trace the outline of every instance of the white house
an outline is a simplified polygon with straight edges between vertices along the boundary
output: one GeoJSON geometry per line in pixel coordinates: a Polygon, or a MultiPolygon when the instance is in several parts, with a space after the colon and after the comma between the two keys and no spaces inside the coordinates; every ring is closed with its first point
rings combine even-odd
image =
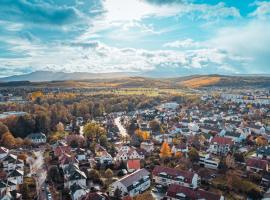
{"type": "Polygon", "coordinates": [[[8,149],[4,147],[0,147],[0,160],[7,156],[9,152],[9,150],[8,149]]]}
{"type": "Polygon", "coordinates": [[[73,184],[77,184],[83,187],[83,186],[86,187],[86,181],[87,177],[86,177],[85,173],[78,169],[74,168],[74,169],[69,172],[70,173],[65,174],[65,180],[64,187],[66,188],[70,188],[73,184]]]}
{"type": "Polygon", "coordinates": [[[195,122],[191,122],[193,123],[189,123],[188,126],[189,130],[193,132],[198,132],[200,128],[198,124],[195,122]]]}
{"type": "Polygon", "coordinates": [[[29,134],[27,137],[27,139],[28,139],[33,143],[35,144],[46,143],[47,139],[46,135],[42,133],[31,133],[33,134],[29,134]]]}
{"type": "Polygon", "coordinates": [[[111,155],[105,150],[104,151],[100,151],[96,156],[95,158],[96,162],[100,163],[102,165],[111,164],[113,161],[113,159],[111,155]]]}
{"type": "Polygon", "coordinates": [[[17,185],[19,185],[23,183],[23,180],[24,172],[21,170],[16,169],[12,171],[9,173],[7,180],[8,178],[8,181],[15,183],[17,185]]]}
{"type": "Polygon", "coordinates": [[[218,158],[212,157],[211,158],[210,154],[201,153],[200,151],[199,156],[199,164],[203,167],[213,169],[217,169],[219,165],[220,161],[218,158]]]}
{"type": "Polygon", "coordinates": [[[77,184],[73,184],[70,188],[72,200],[79,200],[83,197],[88,194],[89,190],[85,187],[77,184]]]}
{"type": "Polygon", "coordinates": [[[118,189],[120,191],[121,191],[122,196],[124,195],[128,195],[132,197],[133,197],[143,192],[149,188],[151,184],[150,177],[149,178],[150,173],[145,169],[140,169],[126,176],[115,182],[110,186],[109,191],[110,196],[114,196],[114,192],[118,189]]]}
{"type": "Polygon", "coordinates": [[[190,171],[184,171],[172,168],[161,166],[156,166],[152,172],[152,177],[155,183],[165,186],[168,186],[172,184],[179,184],[188,187],[193,188],[197,188],[200,184],[200,178],[197,174],[190,171]]]}
{"type": "Polygon", "coordinates": [[[209,149],[210,152],[216,154],[225,154],[229,152],[231,148],[234,144],[234,142],[231,138],[216,136],[213,139],[212,137],[211,143],[209,149]]]}
{"type": "Polygon", "coordinates": [[[24,166],[24,162],[22,160],[18,159],[17,160],[17,156],[13,154],[10,154],[8,155],[2,160],[3,166],[4,171],[8,171],[15,170],[17,168],[22,169],[23,171],[24,166]]]}
{"type": "Polygon", "coordinates": [[[76,148],[76,157],[78,161],[81,161],[86,160],[86,151],[83,149],[82,148],[78,148],[77,150],[76,148]]]}
{"type": "Polygon", "coordinates": [[[131,147],[123,146],[117,154],[114,159],[117,161],[126,161],[132,159],[141,159],[141,157],[139,153],[138,153],[134,147],[131,147]],[[123,148],[123,147],[127,147],[128,148],[123,148]]]}
{"type": "Polygon", "coordinates": [[[154,143],[150,141],[145,141],[147,142],[142,142],[140,146],[140,148],[145,150],[145,151],[149,153],[153,151],[154,149],[154,143]]]}

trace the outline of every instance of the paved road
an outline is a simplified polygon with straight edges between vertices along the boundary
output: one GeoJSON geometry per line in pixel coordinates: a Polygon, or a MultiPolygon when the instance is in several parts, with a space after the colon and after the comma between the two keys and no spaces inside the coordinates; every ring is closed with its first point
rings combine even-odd
{"type": "Polygon", "coordinates": [[[120,120],[122,119],[119,117],[118,117],[114,119],[114,121],[119,130],[120,135],[124,137],[128,136],[128,134],[124,126],[122,125],[120,120]]]}
{"type": "Polygon", "coordinates": [[[30,161],[31,166],[31,170],[30,175],[34,177],[36,182],[37,187],[38,199],[41,200],[45,200],[47,199],[45,190],[43,190],[41,189],[45,187],[45,182],[47,175],[47,170],[44,161],[44,155],[43,157],[44,152],[40,150],[35,152],[34,153],[37,159],[32,158],[30,161]]]}

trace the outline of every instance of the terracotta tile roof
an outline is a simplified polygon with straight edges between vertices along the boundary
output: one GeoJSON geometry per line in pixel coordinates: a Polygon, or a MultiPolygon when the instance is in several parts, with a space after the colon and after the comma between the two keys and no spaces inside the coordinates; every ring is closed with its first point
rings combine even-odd
{"type": "Polygon", "coordinates": [[[127,168],[130,169],[136,169],[134,170],[140,169],[140,160],[128,160],[127,163],[127,168]]]}
{"type": "Polygon", "coordinates": [[[173,184],[171,185],[170,185],[167,191],[167,196],[169,197],[176,198],[180,198],[181,195],[182,197],[183,198],[193,200],[203,199],[206,200],[219,200],[221,199],[221,195],[213,193],[200,189],[196,190],[186,187],[179,185],[173,184]]]}
{"type": "Polygon", "coordinates": [[[172,168],[165,167],[161,166],[156,166],[152,172],[153,175],[155,176],[159,176],[159,174],[163,172],[164,173],[166,173],[169,177],[170,175],[171,179],[175,179],[176,177],[181,176],[185,178],[185,182],[191,184],[192,182],[192,180],[195,174],[192,172],[188,171],[184,171],[172,168]]]}

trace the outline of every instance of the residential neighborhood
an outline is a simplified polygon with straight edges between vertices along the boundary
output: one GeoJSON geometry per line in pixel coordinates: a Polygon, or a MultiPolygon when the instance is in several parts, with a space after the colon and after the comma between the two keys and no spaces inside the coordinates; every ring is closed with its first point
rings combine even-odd
{"type": "Polygon", "coordinates": [[[1,146],[0,151],[1,199],[24,199],[28,196],[37,199],[70,199],[75,200],[102,199],[107,200],[135,198],[140,197],[164,200],[191,199],[221,200],[226,199],[262,199],[268,192],[270,186],[269,169],[270,146],[269,101],[260,101],[258,95],[255,102],[235,102],[235,98],[238,99],[243,96],[202,94],[198,101],[190,103],[165,102],[156,106],[129,112],[113,112],[87,121],[82,117],[76,117],[75,122],[65,123],[59,121],[56,127],[59,135],[52,136],[42,132],[35,132],[28,134],[24,142],[28,145],[23,145],[19,148],[9,148],[1,146]]]}

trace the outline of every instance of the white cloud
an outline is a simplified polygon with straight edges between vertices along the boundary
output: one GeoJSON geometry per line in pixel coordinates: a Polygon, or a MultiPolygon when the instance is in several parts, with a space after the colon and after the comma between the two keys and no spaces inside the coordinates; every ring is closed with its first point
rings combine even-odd
{"type": "Polygon", "coordinates": [[[227,52],[230,52],[230,54],[234,55],[234,58],[240,61],[245,61],[246,63],[244,68],[239,70],[243,72],[254,73],[269,73],[270,53],[270,24],[268,21],[260,20],[254,20],[245,25],[234,27],[227,27],[219,30],[217,34],[212,37],[214,38],[204,43],[211,47],[216,47],[227,52]]]}
{"type": "MultiPolygon", "coordinates": [[[[87,44],[72,42],[68,44],[56,43],[47,45],[36,42],[37,41],[30,43],[29,41],[21,39],[5,39],[12,46],[13,46],[11,50],[15,53],[19,53],[23,57],[12,59],[4,58],[0,58],[0,62],[5,66],[20,69],[18,66],[26,67],[31,65],[35,70],[50,69],[57,71],[64,71],[74,72],[78,71],[83,72],[115,72],[119,71],[130,72],[139,72],[155,70],[157,67],[183,69],[185,68],[194,69],[195,74],[197,69],[203,69],[207,70],[210,67],[215,69],[226,66],[228,70],[232,62],[240,60],[226,52],[215,49],[208,48],[184,51],[166,50],[161,50],[151,51],[142,49],[126,48],[118,48],[109,46],[97,41],[89,41],[87,44]]],[[[225,67],[223,72],[226,72],[225,67]]]]}
{"type": "Polygon", "coordinates": [[[103,6],[104,12],[99,16],[89,22],[90,26],[88,30],[79,37],[79,40],[87,40],[91,35],[101,31],[115,29],[121,31],[122,27],[131,27],[132,23],[137,26],[139,30],[143,32],[148,31],[148,34],[155,34],[164,32],[164,30],[159,31],[154,29],[154,27],[150,27],[143,24],[142,21],[144,19],[153,17],[157,19],[161,17],[168,17],[175,16],[179,18],[186,16],[193,19],[202,20],[217,20],[229,17],[241,17],[239,10],[233,7],[228,7],[223,3],[219,3],[215,5],[204,4],[184,3],[180,3],[164,4],[160,5],[156,4],[151,4],[146,1],[140,0],[103,0],[103,6]]]}
{"type": "Polygon", "coordinates": [[[256,1],[254,5],[258,6],[257,7],[254,12],[251,13],[250,16],[256,17],[260,19],[268,19],[266,18],[270,17],[270,2],[266,1],[260,1],[262,2],[256,1]]]}
{"type": "Polygon", "coordinates": [[[179,40],[171,42],[166,43],[163,45],[164,47],[175,48],[192,48],[196,47],[195,48],[200,46],[200,43],[199,42],[195,42],[195,41],[189,38],[184,40],[179,40]]]}

